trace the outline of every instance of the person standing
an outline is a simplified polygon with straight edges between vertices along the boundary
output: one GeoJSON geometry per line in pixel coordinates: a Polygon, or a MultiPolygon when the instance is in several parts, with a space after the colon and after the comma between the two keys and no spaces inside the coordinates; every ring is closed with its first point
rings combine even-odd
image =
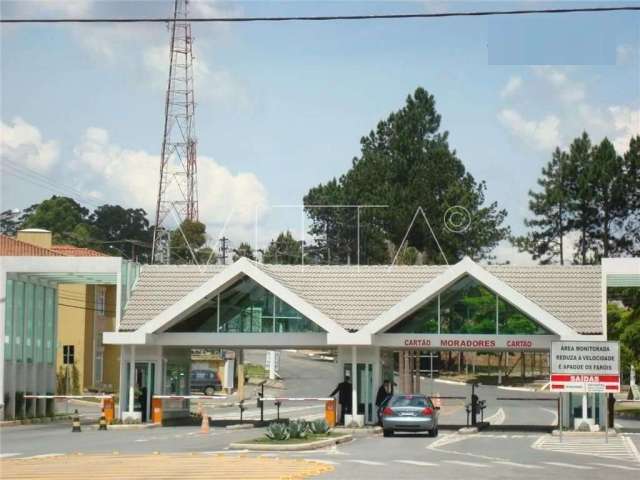
{"type": "Polygon", "coordinates": [[[345,425],[345,414],[351,414],[352,392],[352,385],[349,376],[345,375],[344,381],[339,383],[337,386],[329,396],[332,397],[338,392],[338,402],[340,405],[340,424],[345,425]]]}
{"type": "Polygon", "coordinates": [[[378,423],[381,424],[382,412],[382,407],[385,402],[389,397],[393,395],[393,388],[389,380],[384,380],[383,384],[380,387],[377,392],[375,403],[376,407],[377,407],[378,423]]]}

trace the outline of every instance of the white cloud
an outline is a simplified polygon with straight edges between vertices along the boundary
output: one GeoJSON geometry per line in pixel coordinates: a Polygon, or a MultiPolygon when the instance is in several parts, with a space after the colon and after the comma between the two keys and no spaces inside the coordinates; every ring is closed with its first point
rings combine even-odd
{"type": "Polygon", "coordinates": [[[498,115],[498,119],[512,134],[520,139],[534,148],[541,150],[550,150],[558,146],[561,142],[559,127],[560,127],[560,122],[557,116],[553,115],[545,116],[541,121],[529,120],[525,119],[519,112],[513,109],[502,109],[498,115]]]}
{"type": "Polygon", "coordinates": [[[551,66],[534,66],[532,68],[535,74],[551,85],[556,95],[564,102],[569,103],[578,102],[584,100],[585,96],[585,89],[584,85],[571,79],[566,72],[551,66]]]}
{"type": "MultiPolygon", "coordinates": [[[[145,209],[151,218],[155,213],[155,204],[157,191],[159,156],[140,150],[126,149],[111,143],[108,132],[101,128],[87,128],[81,143],[74,148],[75,158],[71,164],[82,178],[86,190],[95,197],[145,209]]],[[[244,237],[249,239],[255,219],[256,209],[259,216],[263,215],[266,210],[267,200],[267,191],[255,174],[247,172],[235,173],[206,156],[200,156],[198,160],[199,206],[200,220],[207,224],[216,226],[208,229],[211,235],[217,235],[220,225],[224,223],[232,211],[227,230],[244,232],[244,237]]],[[[175,198],[179,198],[174,185],[167,192],[175,198]]]]}
{"type": "Polygon", "coordinates": [[[508,240],[503,240],[495,247],[491,253],[496,258],[490,262],[500,264],[508,263],[516,265],[534,265],[538,263],[533,260],[530,254],[525,252],[519,252],[517,247],[513,246],[508,240]]]}
{"type": "MultiPolygon", "coordinates": [[[[229,72],[221,69],[211,69],[208,63],[203,59],[204,55],[194,46],[194,57],[193,66],[195,95],[198,102],[202,101],[225,102],[241,107],[247,107],[250,103],[248,94],[242,83],[229,72]]],[[[143,53],[143,63],[150,73],[153,86],[158,89],[166,90],[169,61],[169,54],[167,45],[155,45],[145,49],[143,53]]]]}
{"type": "Polygon", "coordinates": [[[500,94],[502,98],[506,98],[511,96],[517,92],[521,87],[523,82],[521,76],[512,76],[508,81],[502,90],[500,94]]]}
{"type": "Polygon", "coordinates": [[[634,110],[625,106],[612,106],[607,109],[611,117],[613,126],[615,130],[615,135],[612,141],[618,153],[621,154],[628,150],[630,141],[633,136],[640,135],[640,110],[634,110]]]}
{"type": "Polygon", "coordinates": [[[637,62],[638,58],[638,49],[628,44],[621,44],[616,47],[616,65],[630,65],[637,62]]]}
{"type": "Polygon", "coordinates": [[[46,172],[57,161],[59,154],[59,145],[57,141],[52,140],[48,141],[44,141],[41,133],[38,128],[24,121],[23,119],[16,117],[12,123],[5,124],[4,122],[0,122],[0,150],[1,156],[39,172],[46,172]]]}
{"type": "Polygon", "coordinates": [[[90,8],[91,0],[46,0],[44,3],[44,7],[52,11],[61,13],[71,18],[76,18],[85,16],[89,12],[90,8]]]}
{"type": "MultiPolygon", "coordinates": [[[[119,24],[91,24],[90,29],[85,25],[71,25],[69,28],[78,45],[88,53],[92,60],[101,65],[126,71],[129,78],[138,83],[148,83],[159,91],[166,89],[169,63],[169,46],[170,34],[168,29],[156,24],[119,24]]],[[[221,49],[230,34],[229,26],[222,24],[211,24],[203,31],[194,35],[194,78],[196,98],[198,102],[229,103],[235,106],[248,106],[249,96],[242,82],[229,71],[213,64],[212,59],[216,51],[213,46],[221,49]]],[[[242,12],[237,5],[226,5],[222,8],[217,1],[194,1],[190,3],[190,15],[197,17],[219,17],[235,15],[242,12]]],[[[79,10],[82,3],[85,13],[98,10],[96,1],[85,0],[69,7],[79,10]]],[[[52,9],[61,8],[67,3],[51,1],[37,4],[50,13],[52,9]]],[[[107,2],[100,7],[100,16],[116,16],[122,13],[109,14],[111,8],[107,2]]],[[[170,14],[171,3],[167,3],[166,15],[170,14]]],[[[151,12],[161,12],[157,7],[151,12]]],[[[162,14],[150,13],[150,16],[162,14]]]]}

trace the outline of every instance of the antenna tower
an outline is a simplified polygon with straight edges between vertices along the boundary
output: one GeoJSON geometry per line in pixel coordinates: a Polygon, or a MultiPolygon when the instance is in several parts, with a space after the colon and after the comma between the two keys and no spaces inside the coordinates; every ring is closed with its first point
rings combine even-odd
{"type": "Polygon", "coordinates": [[[181,222],[185,220],[198,221],[197,158],[194,118],[195,108],[193,77],[193,59],[191,25],[188,19],[188,0],[175,0],[173,20],[169,26],[171,31],[168,86],[166,91],[164,129],[160,162],[160,173],[153,240],[152,263],[170,263],[169,254],[168,224],[172,209],[177,215],[176,221],[181,222]]]}

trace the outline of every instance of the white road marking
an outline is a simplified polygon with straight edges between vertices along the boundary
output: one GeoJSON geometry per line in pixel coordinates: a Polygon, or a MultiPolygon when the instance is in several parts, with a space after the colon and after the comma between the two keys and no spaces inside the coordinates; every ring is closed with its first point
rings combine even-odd
{"type": "Polygon", "coordinates": [[[439,464],[433,463],[420,461],[408,460],[394,460],[394,462],[406,464],[421,466],[436,466],[439,464]]]}
{"type": "Polygon", "coordinates": [[[625,436],[621,438],[623,438],[623,442],[631,453],[632,457],[633,455],[637,461],[640,462],[640,453],[636,447],[635,443],[627,436],[625,436]]]}
{"type": "Polygon", "coordinates": [[[362,464],[366,465],[377,466],[384,466],[387,464],[380,462],[366,460],[362,460],[350,459],[349,462],[362,464]]]}
{"type": "Polygon", "coordinates": [[[21,460],[38,459],[42,458],[46,458],[62,456],[65,455],[62,453],[52,453],[48,454],[43,454],[26,457],[24,457],[18,458],[21,460]]]}
{"type": "Polygon", "coordinates": [[[576,469],[587,470],[593,469],[593,467],[582,465],[578,465],[559,462],[541,462],[550,465],[558,466],[576,469]]]}
{"type": "Polygon", "coordinates": [[[6,458],[19,455],[21,454],[17,453],[0,453],[0,458],[6,458]]]}
{"type": "Polygon", "coordinates": [[[454,460],[444,460],[444,462],[468,466],[479,467],[489,467],[489,465],[480,463],[462,461],[454,460]]]}
{"type": "Polygon", "coordinates": [[[495,461],[492,463],[500,464],[508,466],[520,467],[523,468],[532,469],[536,469],[545,468],[540,466],[527,464],[523,464],[509,461],[495,461]]]}
{"type": "Polygon", "coordinates": [[[499,425],[503,424],[506,418],[506,415],[502,407],[500,407],[495,414],[491,415],[491,416],[484,419],[484,421],[488,422],[492,425],[499,425]]]}
{"type": "Polygon", "coordinates": [[[554,426],[558,424],[558,414],[557,410],[550,409],[546,408],[542,408],[542,410],[546,411],[554,415],[554,420],[549,424],[554,426]]]}
{"type": "Polygon", "coordinates": [[[640,468],[635,468],[622,465],[611,464],[599,463],[592,463],[589,465],[594,465],[603,467],[612,468],[616,468],[626,470],[636,471],[640,470],[640,468]]]}
{"type": "Polygon", "coordinates": [[[327,460],[314,459],[308,458],[303,459],[306,461],[308,461],[315,462],[324,464],[335,465],[340,465],[338,464],[340,463],[327,460]]]}

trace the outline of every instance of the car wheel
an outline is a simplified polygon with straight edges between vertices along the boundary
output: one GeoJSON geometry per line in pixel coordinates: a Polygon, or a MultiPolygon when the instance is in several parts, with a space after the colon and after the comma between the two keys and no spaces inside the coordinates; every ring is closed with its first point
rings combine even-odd
{"type": "Polygon", "coordinates": [[[389,437],[393,436],[393,430],[388,429],[384,429],[383,432],[383,436],[385,437],[389,437]]]}
{"type": "Polygon", "coordinates": [[[208,396],[213,396],[215,393],[215,388],[211,386],[209,386],[204,389],[204,394],[208,396]]]}

